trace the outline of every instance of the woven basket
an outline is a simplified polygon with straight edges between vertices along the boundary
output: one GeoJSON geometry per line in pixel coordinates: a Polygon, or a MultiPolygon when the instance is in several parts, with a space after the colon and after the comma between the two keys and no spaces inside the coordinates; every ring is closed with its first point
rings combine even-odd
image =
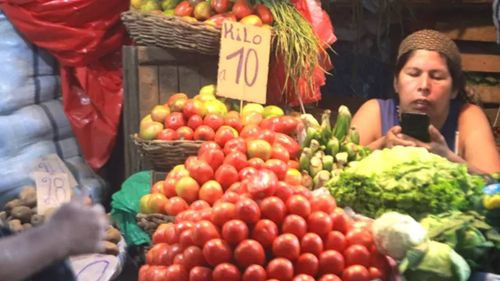
{"type": "Polygon", "coordinates": [[[179,140],[173,141],[151,140],[145,140],[138,137],[136,133],[131,137],[136,146],[139,150],[143,157],[150,161],[152,164],[154,169],[158,171],[168,171],[178,164],[184,164],[187,157],[196,155],[203,141],[195,141],[179,140]]]}
{"type": "Polygon", "coordinates": [[[130,35],[138,45],[155,46],[166,48],[171,48],[209,55],[218,55],[220,46],[220,29],[208,25],[202,22],[188,22],[177,16],[168,16],[157,14],[145,13],[129,10],[121,14],[121,18],[130,35]]]}
{"type": "Polygon", "coordinates": [[[151,237],[159,225],[165,223],[174,222],[175,217],[163,214],[158,213],[148,214],[138,213],[136,216],[136,220],[139,227],[145,231],[146,231],[151,237]]]}

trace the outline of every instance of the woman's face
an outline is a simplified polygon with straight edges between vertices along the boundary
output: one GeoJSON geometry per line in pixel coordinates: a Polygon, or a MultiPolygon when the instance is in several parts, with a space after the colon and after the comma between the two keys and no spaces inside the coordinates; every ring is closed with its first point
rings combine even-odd
{"type": "Polygon", "coordinates": [[[399,94],[401,112],[416,112],[425,113],[429,115],[432,122],[446,117],[448,113],[450,100],[456,96],[456,92],[452,90],[452,78],[447,65],[445,57],[436,51],[421,50],[417,50],[412,53],[394,81],[395,91],[399,94]]]}

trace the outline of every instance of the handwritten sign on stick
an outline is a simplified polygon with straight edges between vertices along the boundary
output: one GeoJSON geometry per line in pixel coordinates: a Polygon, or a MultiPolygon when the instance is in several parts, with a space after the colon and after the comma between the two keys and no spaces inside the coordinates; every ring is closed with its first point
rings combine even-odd
{"type": "Polygon", "coordinates": [[[70,201],[72,193],[69,181],[68,175],[65,173],[50,173],[37,171],[33,173],[36,185],[37,195],[37,210],[38,214],[44,214],[49,209],[56,208],[65,203],[70,201]]]}
{"type": "Polygon", "coordinates": [[[72,257],[70,259],[70,263],[78,281],[106,281],[111,280],[117,269],[118,258],[111,255],[91,254],[87,255],[72,257]]]}
{"type": "Polygon", "coordinates": [[[219,59],[217,87],[217,95],[230,98],[266,104],[266,96],[271,36],[271,31],[266,28],[257,27],[229,21],[224,21],[221,30],[221,46],[219,55],[219,59]]]}
{"type": "Polygon", "coordinates": [[[69,182],[71,187],[76,187],[77,183],[71,172],[65,164],[57,154],[48,154],[38,158],[35,164],[34,171],[38,171],[50,173],[66,173],[69,178],[69,182]]]}

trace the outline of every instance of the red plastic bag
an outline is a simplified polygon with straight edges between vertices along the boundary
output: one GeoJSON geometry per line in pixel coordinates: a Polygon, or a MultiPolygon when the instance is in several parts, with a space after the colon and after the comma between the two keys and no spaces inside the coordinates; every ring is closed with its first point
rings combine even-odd
{"type": "Polygon", "coordinates": [[[105,1],[97,0],[0,0],[0,7],[13,24],[27,40],[40,47],[48,50],[60,62],[60,71],[65,113],[69,119],[84,156],[90,166],[94,169],[102,167],[108,160],[115,143],[118,127],[122,104],[121,47],[126,39],[126,32],[120,20],[120,14],[129,8],[129,1],[109,0],[105,1]]]}
{"type": "MultiPolygon", "coordinates": [[[[326,53],[319,58],[320,66],[316,66],[311,77],[299,77],[295,88],[290,84],[284,85],[286,76],[282,57],[272,57],[268,81],[268,97],[269,103],[279,103],[284,102],[292,106],[300,105],[299,96],[304,104],[316,102],[321,99],[321,94],[320,89],[325,83],[326,79],[325,74],[322,70],[329,70],[333,67],[329,57],[326,53]],[[284,100],[282,99],[283,88],[285,88],[285,93],[284,100]],[[311,78],[313,83],[312,90],[309,84],[311,78]]],[[[291,0],[296,8],[311,24],[315,33],[323,44],[325,48],[336,41],[333,26],[327,13],[321,7],[320,1],[312,0],[291,0]]]]}

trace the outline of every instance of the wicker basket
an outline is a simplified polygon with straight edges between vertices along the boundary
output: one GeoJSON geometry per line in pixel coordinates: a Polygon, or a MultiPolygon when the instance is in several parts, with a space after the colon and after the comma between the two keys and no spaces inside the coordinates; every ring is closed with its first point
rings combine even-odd
{"type": "Polygon", "coordinates": [[[139,150],[143,157],[150,161],[156,171],[168,171],[178,164],[184,164],[187,157],[196,155],[203,141],[195,141],[179,140],[173,141],[151,140],[145,140],[138,137],[137,134],[130,136],[139,150]]]}
{"type": "Polygon", "coordinates": [[[139,227],[148,233],[149,233],[151,237],[159,225],[165,223],[174,222],[175,217],[166,215],[164,214],[157,213],[149,214],[138,213],[136,216],[136,220],[139,227]]]}
{"type": "Polygon", "coordinates": [[[155,46],[166,48],[171,48],[209,55],[218,55],[220,46],[220,29],[208,25],[202,22],[188,22],[177,16],[167,16],[159,14],[143,13],[137,11],[129,10],[121,14],[121,18],[131,36],[138,45],[155,46]]]}

